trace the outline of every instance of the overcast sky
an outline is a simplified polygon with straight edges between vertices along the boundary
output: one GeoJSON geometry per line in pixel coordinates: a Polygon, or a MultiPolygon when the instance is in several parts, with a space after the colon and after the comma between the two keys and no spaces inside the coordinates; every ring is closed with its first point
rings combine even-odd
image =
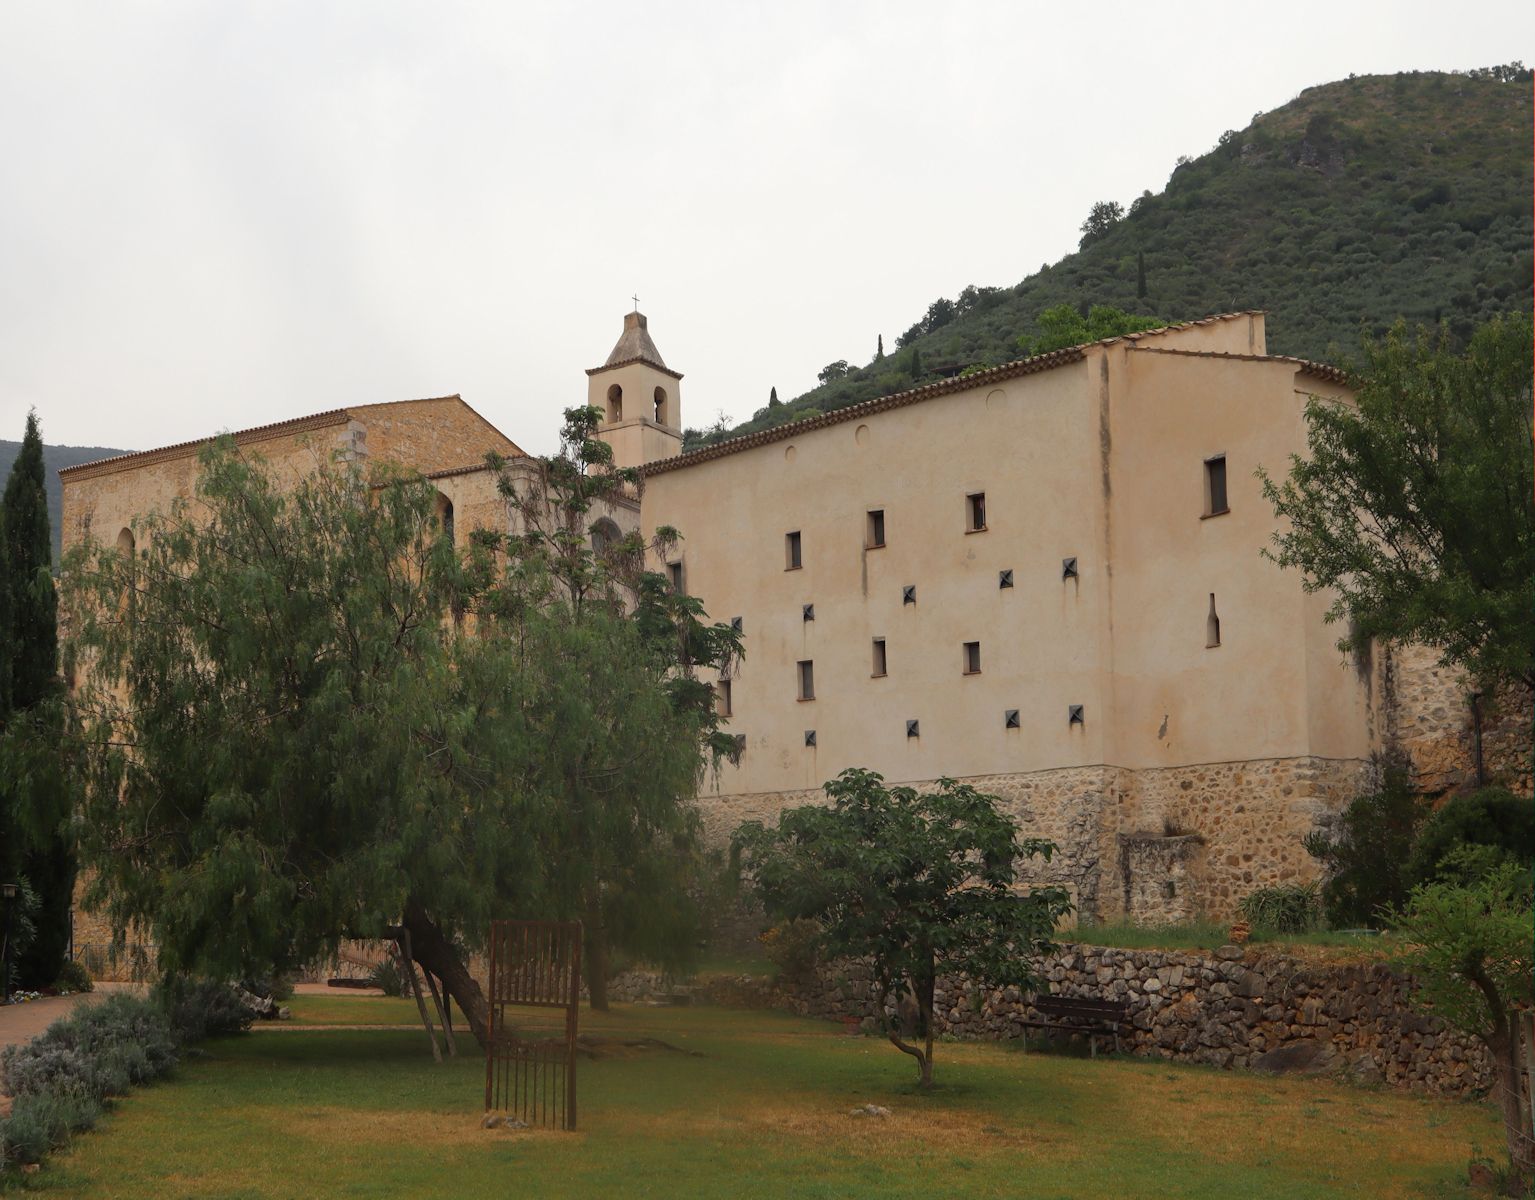
{"type": "Polygon", "coordinates": [[[1358,74],[1535,61],[1535,7],[1524,2],[1052,5],[1006,2],[765,4],[368,2],[0,3],[0,437],[16,439],[33,405],[49,442],[140,449],[355,403],[459,393],[528,451],[552,450],[561,408],[585,401],[585,369],[604,361],[635,291],[667,364],[682,372],[683,424],[749,417],[775,385],[785,400],[809,387],[829,360],[865,361],[920,316],[930,301],[971,283],[1008,285],[1072,250],[1091,203],[1162,190],[1178,154],[1197,154],[1308,86],[1358,74]]]}

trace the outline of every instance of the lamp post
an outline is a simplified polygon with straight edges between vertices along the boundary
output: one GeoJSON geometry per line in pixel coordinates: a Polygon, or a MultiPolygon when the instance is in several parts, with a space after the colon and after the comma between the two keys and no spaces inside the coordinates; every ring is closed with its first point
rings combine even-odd
{"type": "Polygon", "coordinates": [[[10,1003],[10,963],[9,958],[12,933],[12,916],[15,900],[19,891],[18,883],[11,882],[0,884],[0,897],[3,897],[5,906],[3,941],[0,941],[0,1003],[10,1003]]]}

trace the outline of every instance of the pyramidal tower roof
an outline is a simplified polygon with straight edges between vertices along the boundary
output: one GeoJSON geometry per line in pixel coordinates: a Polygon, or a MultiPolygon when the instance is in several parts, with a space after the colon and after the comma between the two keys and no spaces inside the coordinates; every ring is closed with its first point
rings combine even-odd
{"type": "Polygon", "coordinates": [[[598,371],[635,362],[643,362],[680,379],[681,375],[667,367],[649,333],[645,315],[636,310],[625,315],[623,332],[602,367],[589,370],[588,375],[598,371]]]}

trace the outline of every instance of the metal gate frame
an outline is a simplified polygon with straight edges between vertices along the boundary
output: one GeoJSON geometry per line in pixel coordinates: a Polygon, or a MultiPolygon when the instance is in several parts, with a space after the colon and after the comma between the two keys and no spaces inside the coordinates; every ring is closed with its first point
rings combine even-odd
{"type": "Polygon", "coordinates": [[[530,1124],[574,1131],[577,1121],[575,1061],[581,972],[582,930],[581,922],[495,921],[491,924],[489,1019],[486,1055],[485,1113],[502,1110],[530,1124]],[[563,1008],[565,1017],[563,1038],[524,1038],[508,1024],[505,1011],[507,1007],[563,1008]]]}

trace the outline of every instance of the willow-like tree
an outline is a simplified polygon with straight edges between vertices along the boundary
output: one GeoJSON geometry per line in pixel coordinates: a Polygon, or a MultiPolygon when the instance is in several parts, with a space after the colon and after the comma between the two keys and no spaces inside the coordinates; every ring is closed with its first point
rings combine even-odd
{"type": "Polygon", "coordinates": [[[1034,962],[1047,949],[1057,920],[1072,907],[1064,890],[1053,887],[1019,890],[1018,867],[1028,857],[1050,858],[1055,847],[1045,839],[1021,838],[1016,824],[1000,810],[998,798],[946,778],[927,794],[905,787],[887,788],[880,774],[852,768],[825,785],[830,806],[809,805],[783,811],[775,829],[750,821],[737,830],[733,846],[768,914],[778,920],[809,920],[820,929],[815,942],[823,958],[852,957],[868,961],[889,1041],[918,1062],[919,1086],[930,1087],[933,1079],[935,983],[940,974],[964,975],[979,988],[1012,984],[1029,989],[1036,981],[1034,962]]]}
{"type": "MultiPolygon", "coordinates": [[[[144,520],[133,560],[90,544],[66,563],[67,600],[87,676],[78,698],[84,790],[83,850],[96,873],[91,896],[122,930],[135,925],[156,942],[162,968],[226,975],[295,967],[332,953],[342,939],[375,937],[402,921],[418,963],[441,979],[482,1041],[488,1009],[466,961],[497,916],[555,914],[593,863],[565,853],[567,756],[586,754],[594,742],[631,769],[665,778],[680,809],[704,764],[696,707],[678,702],[680,670],[634,613],[606,604],[560,605],[546,564],[500,556],[490,536],[457,553],[437,521],[435,488],[421,479],[332,464],[284,488],[225,440],[203,454],[196,502],[144,520]],[[584,702],[568,679],[574,673],[592,689],[584,702]]],[[[656,859],[655,821],[614,812],[603,830],[615,843],[626,837],[638,889],[672,864],[656,859]]]]}

